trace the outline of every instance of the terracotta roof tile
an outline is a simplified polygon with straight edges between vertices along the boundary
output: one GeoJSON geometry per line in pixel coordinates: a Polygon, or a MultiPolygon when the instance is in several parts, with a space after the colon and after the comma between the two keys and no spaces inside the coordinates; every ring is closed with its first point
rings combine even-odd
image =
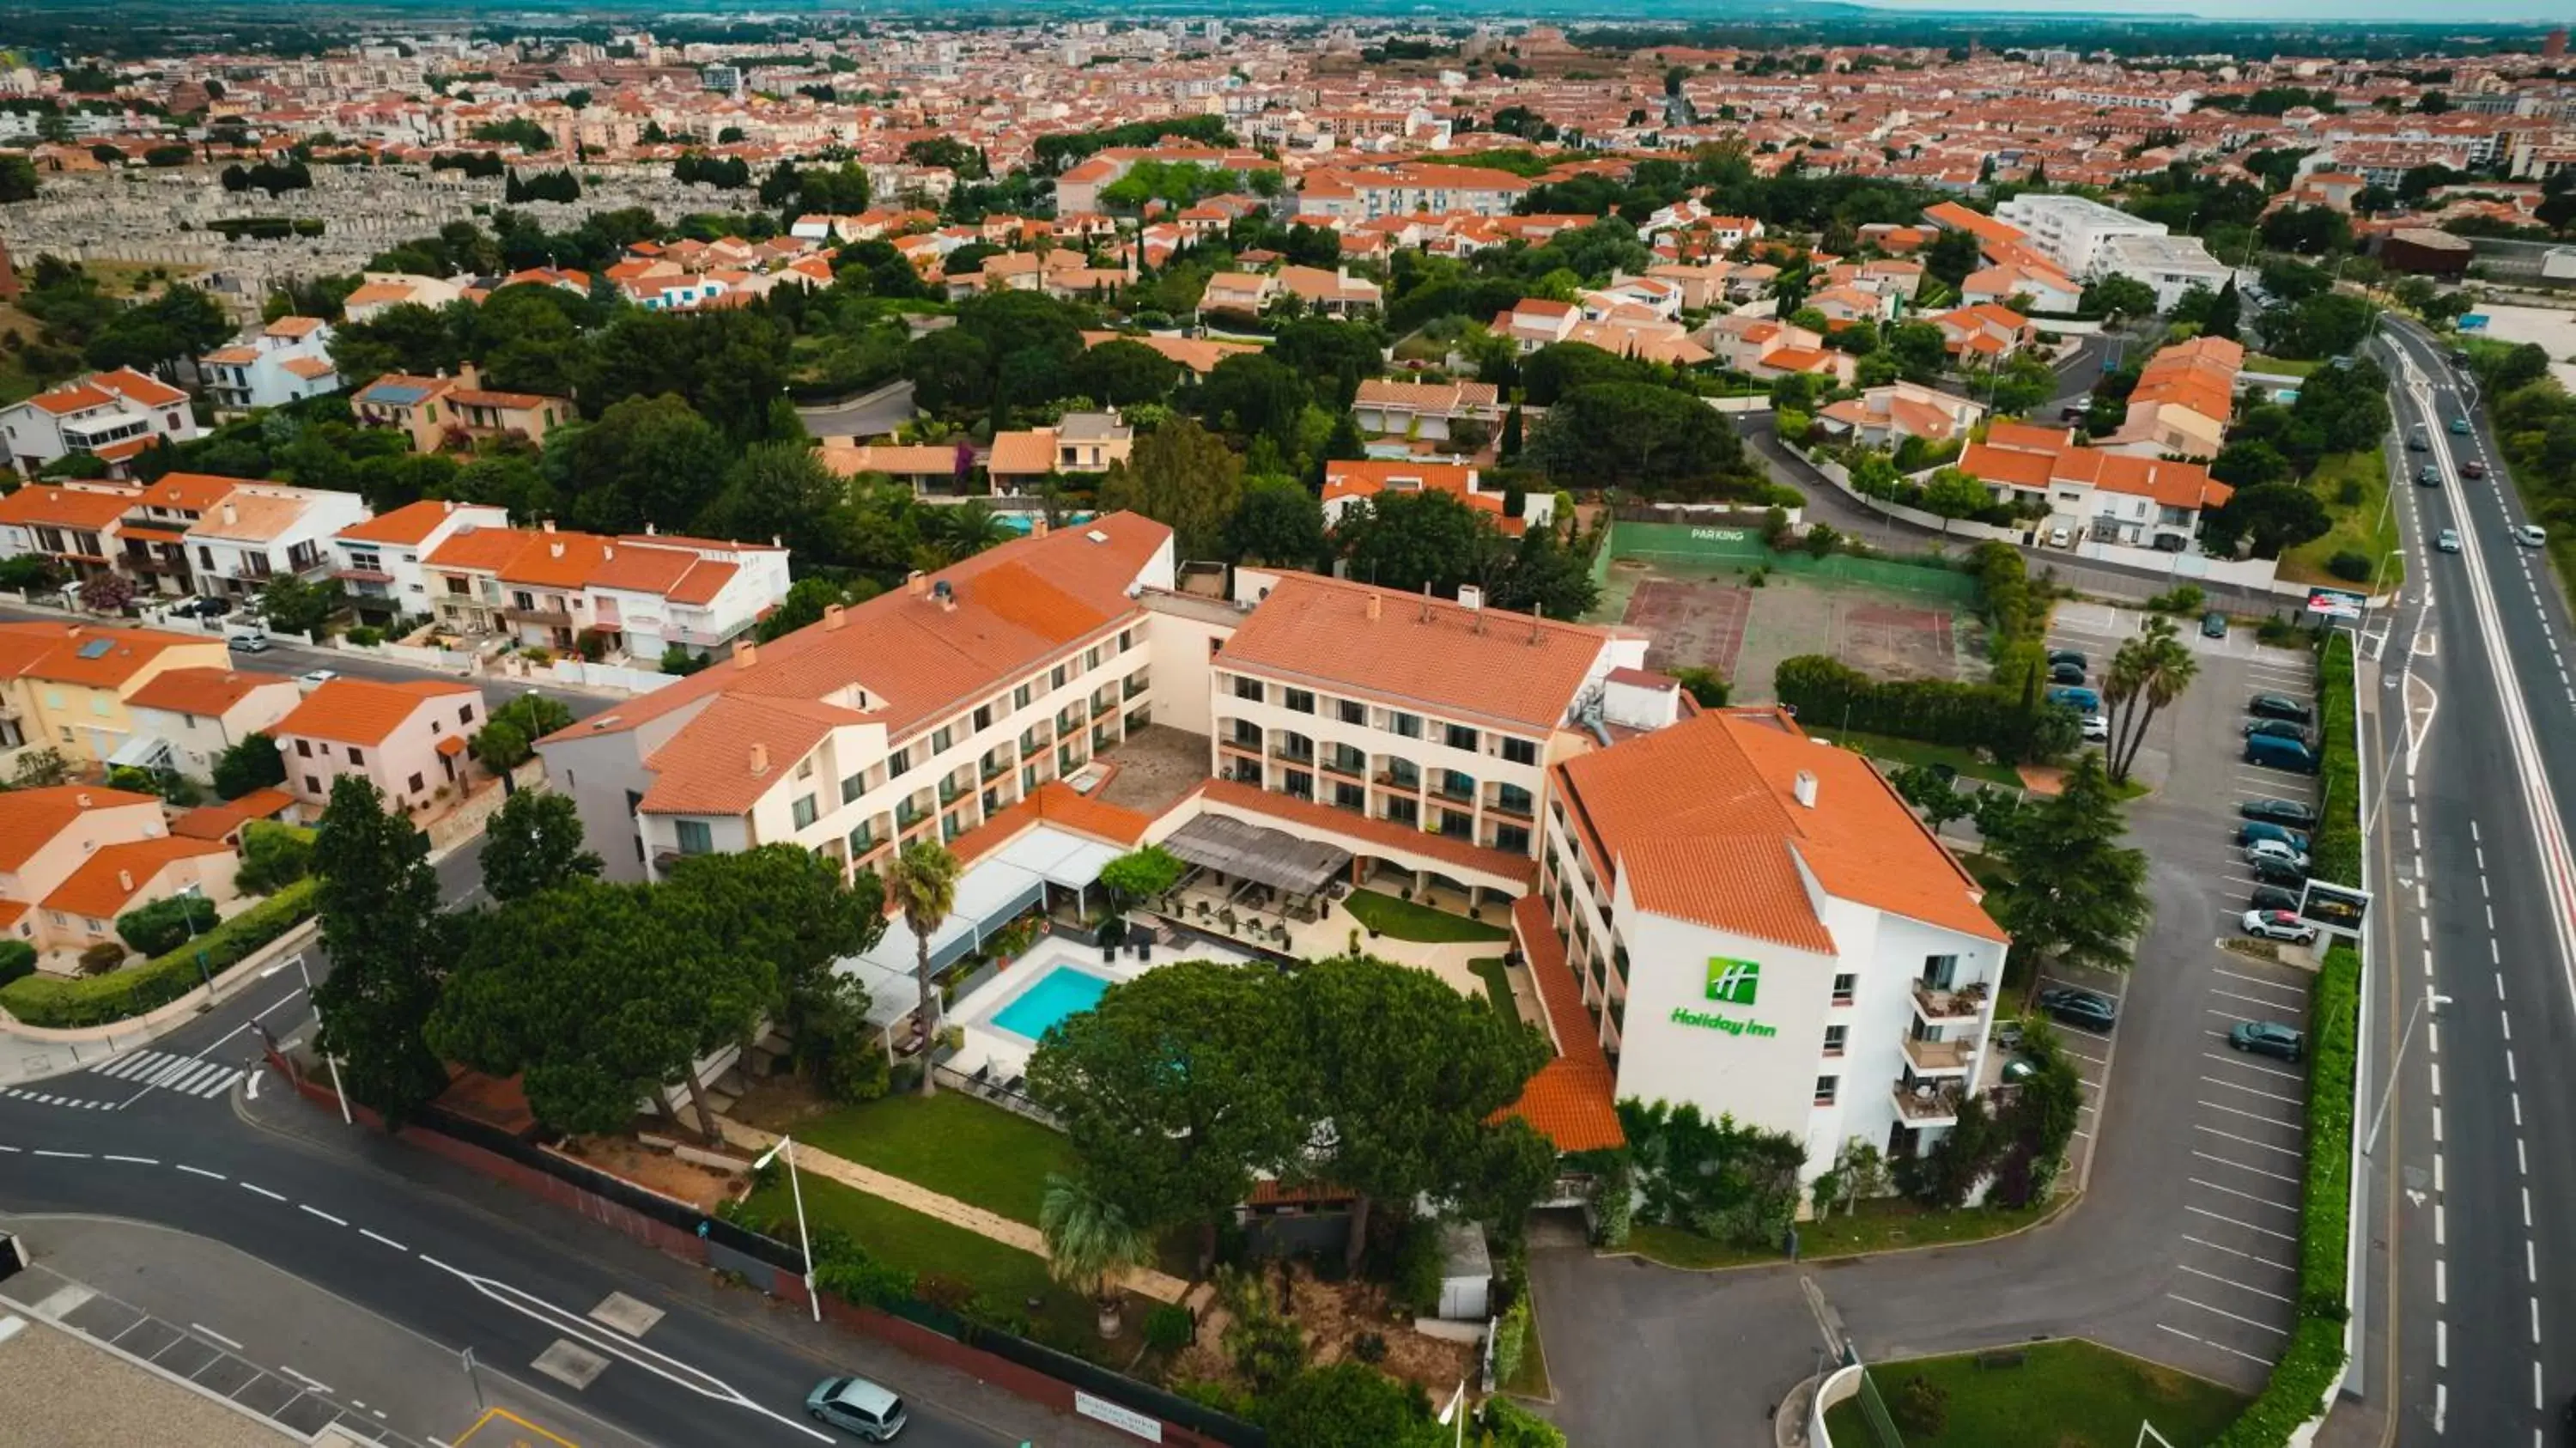
{"type": "Polygon", "coordinates": [[[1531,895],[1514,902],[1513,934],[1537,988],[1558,1054],[1528,1080],[1519,1099],[1500,1113],[1520,1116],[1564,1153],[1613,1148],[1626,1144],[1615,1106],[1615,1075],[1600,1044],[1597,1026],[1583,1004],[1581,983],[1575,978],[1540,897],[1531,895]]]}
{"type": "Polygon", "coordinates": [[[350,678],[326,680],[266,732],[279,739],[298,736],[362,745],[379,745],[426,703],[462,700],[480,703],[480,690],[467,683],[437,680],[390,682],[350,678]]]}
{"type": "Polygon", "coordinates": [[[230,855],[230,847],[221,842],[173,836],[106,845],[91,855],[40,903],[43,909],[110,922],[124,912],[161,871],[177,860],[230,855]]]}
{"type": "Polygon", "coordinates": [[[0,792],[0,870],[14,871],[81,815],[89,811],[160,803],[155,796],[99,786],[65,785],[0,792]]]}
{"type": "Polygon", "coordinates": [[[190,809],[171,822],[172,834],[192,839],[227,840],[249,820],[273,818],[295,804],[292,796],[277,788],[261,788],[229,802],[190,809]]]}
{"type": "Polygon", "coordinates": [[[226,668],[190,667],[167,669],[153,677],[127,698],[129,705],[178,713],[215,717],[224,714],[258,688],[274,686],[294,687],[294,680],[284,675],[256,672],[239,672],[226,668]]]}
{"type": "Polygon", "coordinates": [[[424,499],[356,523],[342,530],[335,536],[352,541],[417,546],[453,513],[456,505],[448,501],[424,499]]]}
{"type": "Polygon", "coordinates": [[[171,648],[206,650],[209,657],[220,657],[221,641],[202,635],[186,635],[149,630],[47,622],[0,623],[0,638],[11,643],[0,647],[0,672],[43,680],[103,687],[119,687],[171,648]]]}

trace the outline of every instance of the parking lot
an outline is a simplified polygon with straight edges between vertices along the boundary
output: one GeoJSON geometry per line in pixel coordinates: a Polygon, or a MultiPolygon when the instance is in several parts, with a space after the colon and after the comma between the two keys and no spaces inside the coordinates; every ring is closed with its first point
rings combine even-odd
{"type": "MultiPolygon", "coordinates": [[[[2243,762],[2245,702],[2258,693],[2313,699],[2313,665],[2305,650],[2264,647],[2243,627],[2218,640],[2184,629],[2201,669],[2190,690],[2152,724],[2136,773],[2154,792],[2131,806],[2133,843],[2149,853],[2154,918],[2127,979],[2087,971],[2047,980],[2100,991],[2122,1001],[2120,1026],[2108,1036],[2061,1024],[2059,1030],[2089,1080],[2076,1165],[2096,1197],[2091,1207],[2136,1233],[2141,1282],[2155,1291],[2099,1334],[2120,1346],[2241,1386],[2258,1382],[2285,1342],[2294,1313],[2304,1127],[2304,1067],[2231,1049],[2228,1032],[2240,1022],[2275,1021],[2304,1029],[2309,971],[2294,960],[2261,958],[2270,948],[2242,940],[2241,921],[2257,882],[2237,842],[2240,802],[2258,797],[2315,803],[2314,777],[2243,762]],[[2116,1093],[2106,1101],[2098,1086],[2117,1060],[2116,1093]]],[[[2084,651],[2097,677],[2120,642],[2142,626],[2141,614],[2097,605],[2062,605],[2051,629],[2050,648],[2084,651]]]]}

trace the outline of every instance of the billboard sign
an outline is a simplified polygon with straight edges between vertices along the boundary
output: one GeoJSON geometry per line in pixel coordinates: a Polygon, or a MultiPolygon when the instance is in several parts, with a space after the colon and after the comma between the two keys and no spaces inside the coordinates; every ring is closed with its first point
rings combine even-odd
{"type": "Polygon", "coordinates": [[[2358,620],[2366,609],[2367,600],[2364,595],[2347,591],[2321,588],[2313,588],[2309,594],[2305,610],[2312,616],[2334,619],[2358,620]]]}
{"type": "Polygon", "coordinates": [[[2366,917],[2372,898],[2371,893],[2354,887],[2310,879],[2305,887],[2298,914],[2302,920],[2323,930],[2331,930],[2358,936],[2366,917]]]}

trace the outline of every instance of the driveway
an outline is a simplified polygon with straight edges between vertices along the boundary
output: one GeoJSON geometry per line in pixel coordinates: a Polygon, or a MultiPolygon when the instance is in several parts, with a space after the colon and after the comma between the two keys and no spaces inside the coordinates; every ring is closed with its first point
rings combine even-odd
{"type": "Polygon", "coordinates": [[[859,396],[829,405],[797,408],[798,414],[808,432],[818,438],[848,437],[862,440],[890,434],[916,417],[912,382],[899,381],[859,396]]]}

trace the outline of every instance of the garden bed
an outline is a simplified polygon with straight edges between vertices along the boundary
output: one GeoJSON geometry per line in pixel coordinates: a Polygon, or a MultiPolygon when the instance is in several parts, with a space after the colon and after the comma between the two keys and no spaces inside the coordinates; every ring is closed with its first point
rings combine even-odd
{"type": "Polygon", "coordinates": [[[1354,889],[1342,903],[1366,928],[1395,939],[1423,943],[1500,942],[1509,939],[1509,931],[1500,924],[1479,921],[1371,890],[1354,889]]]}
{"type": "MultiPolygon", "coordinates": [[[[1970,1354],[1872,1365],[1871,1375],[1891,1410],[1901,1412],[1905,1383],[1919,1375],[1947,1394],[1940,1431],[1905,1430],[1906,1448],[2133,1448],[2146,1421],[2178,1448],[2197,1448],[2212,1441],[2247,1403],[2242,1395],[2209,1381],[2077,1339],[2034,1344],[1998,1353],[1970,1354]]],[[[1874,1442],[1858,1397],[1827,1410],[1826,1425],[1837,1443],[1864,1445],[1874,1442]]]]}
{"type": "Polygon", "coordinates": [[[2376,572],[2376,588],[2391,592],[2403,584],[2405,564],[2395,511],[2388,501],[2389,477],[2383,451],[2375,448],[2367,452],[2331,455],[2321,460],[2305,486],[2324,503],[2333,522],[2326,534],[2282,553],[2277,574],[2283,580],[2368,592],[2374,587],[2371,577],[2355,580],[2336,575],[2328,566],[2338,554],[2353,554],[2368,560],[2376,572]],[[2356,500],[2347,504],[2340,499],[2347,484],[2357,485],[2356,500]]]}
{"type": "MultiPolygon", "coordinates": [[[[2059,1196],[2047,1208],[2018,1210],[1974,1206],[1953,1211],[1929,1210],[1901,1197],[1860,1202],[1857,1212],[1797,1223],[1802,1261],[1985,1240],[2044,1222],[2073,1197],[2059,1196]]],[[[1631,1227],[1625,1250],[1664,1265],[1689,1270],[1710,1270],[1786,1260],[1784,1251],[1776,1244],[1751,1249],[1720,1242],[1682,1228],[1643,1223],[1631,1227]]]]}

